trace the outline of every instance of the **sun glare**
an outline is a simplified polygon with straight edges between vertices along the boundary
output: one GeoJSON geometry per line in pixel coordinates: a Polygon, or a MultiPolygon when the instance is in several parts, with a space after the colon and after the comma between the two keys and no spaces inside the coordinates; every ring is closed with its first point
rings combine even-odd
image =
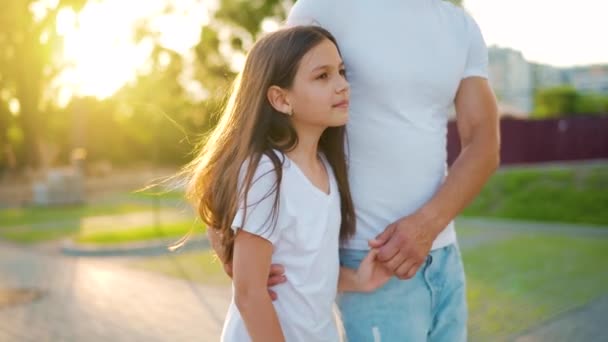
{"type": "Polygon", "coordinates": [[[152,41],[145,40],[137,45],[134,41],[134,27],[138,20],[151,18],[151,28],[161,32],[160,43],[164,46],[184,54],[197,42],[201,27],[207,20],[207,12],[202,4],[195,0],[186,0],[179,2],[180,10],[170,16],[161,13],[165,0],[150,0],[145,2],[130,2],[114,0],[91,1],[78,15],[68,9],[62,10],[57,17],[57,32],[64,37],[64,57],[68,66],[59,77],[58,82],[61,89],[59,102],[65,103],[72,95],[91,96],[102,98],[110,96],[123,85],[134,78],[138,70],[146,66],[152,46],[152,41]]]}
{"type": "Polygon", "coordinates": [[[131,26],[132,24],[124,14],[112,12],[110,6],[105,6],[100,3],[91,3],[77,16],[70,10],[63,10],[58,17],[57,30],[64,38],[64,54],[68,67],[61,76],[61,84],[76,94],[94,96],[101,98],[109,96],[132,77],[138,66],[145,61],[146,51],[132,43],[131,26]]]}

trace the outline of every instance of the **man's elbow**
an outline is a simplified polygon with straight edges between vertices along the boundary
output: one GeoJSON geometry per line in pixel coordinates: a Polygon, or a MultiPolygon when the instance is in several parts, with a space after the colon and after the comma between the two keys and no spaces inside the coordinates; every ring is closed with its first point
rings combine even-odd
{"type": "Polygon", "coordinates": [[[497,136],[494,140],[493,138],[493,144],[489,144],[488,152],[487,157],[488,167],[491,171],[492,173],[498,169],[500,165],[500,140],[497,136]]]}
{"type": "Polygon", "coordinates": [[[477,151],[477,155],[479,159],[488,171],[492,173],[497,170],[500,164],[500,140],[499,135],[487,132],[483,132],[485,133],[479,135],[478,138],[472,140],[471,146],[475,146],[475,150],[477,151]]]}
{"type": "Polygon", "coordinates": [[[497,150],[493,152],[491,157],[490,160],[490,167],[492,172],[496,171],[499,168],[500,164],[500,150],[497,150]]]}
{"type": "Polygon", "coordinates": [[[476,156],[475,158],[489,171],[493,173],[500,166],[500,139],[498,135],[493,133],[479,131],[479,134],[473,136],[472,139],[462,141],[461,143],[463,147],[461,153],[467,150],[471,150],[471,153],[476,156]]]}

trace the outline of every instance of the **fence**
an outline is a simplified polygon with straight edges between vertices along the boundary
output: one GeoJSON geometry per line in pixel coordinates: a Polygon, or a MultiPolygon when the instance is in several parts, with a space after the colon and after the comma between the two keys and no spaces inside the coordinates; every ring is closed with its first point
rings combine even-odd
{"type": "MultiPolygon", "coordinates": [[[[586,116],[555,119],[535,120],[526,120],[507,118],[502,119],[500,123],[501,141],[501,164],[510,164],[597,159],[608,159],[608,116],[596,117],[586,116]]],[[[448,161],[451,165],[461,149],[455,121],[450,121],[448,128],[448,161]]]]}

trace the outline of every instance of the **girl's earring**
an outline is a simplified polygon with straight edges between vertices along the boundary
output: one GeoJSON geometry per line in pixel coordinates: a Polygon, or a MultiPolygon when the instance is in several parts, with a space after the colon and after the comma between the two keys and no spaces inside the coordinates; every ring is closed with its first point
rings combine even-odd
{"type": "Polygon", "coordinates": [[[293,112],[291,108],[289,108],[286,112],[285,114],[289,116],[292,116],[293,112]]]}

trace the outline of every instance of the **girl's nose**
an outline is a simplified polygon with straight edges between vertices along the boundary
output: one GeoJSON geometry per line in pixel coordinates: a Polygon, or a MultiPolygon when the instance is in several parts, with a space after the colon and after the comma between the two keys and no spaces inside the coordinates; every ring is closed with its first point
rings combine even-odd
{"type": "Polygon", "coordinates": [[[346,91],[347,91],[350,89],[350,85],[348,81],[344,78],[340,78],[340,80],[336,88],[336,92],[339,93],[346,91]]]}

